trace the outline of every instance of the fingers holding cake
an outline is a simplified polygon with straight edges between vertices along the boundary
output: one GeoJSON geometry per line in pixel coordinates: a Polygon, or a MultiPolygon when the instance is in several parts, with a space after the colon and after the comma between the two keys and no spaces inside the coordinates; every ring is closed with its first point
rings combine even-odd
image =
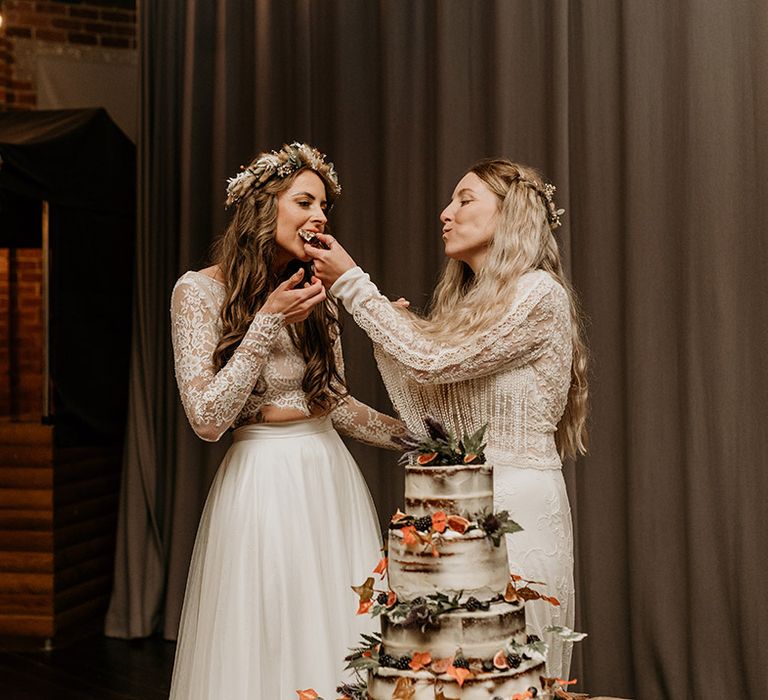
{"type": "Polygon", "coordinates": [[[315,276],[320,279],[326,288],[332,286],[344,272],[356,266],[355,261],[338,241],[332,236],[321,233],[314,233],[310,241],[303,235],[305,252],[313,261],[313,267],[315,276]]]}

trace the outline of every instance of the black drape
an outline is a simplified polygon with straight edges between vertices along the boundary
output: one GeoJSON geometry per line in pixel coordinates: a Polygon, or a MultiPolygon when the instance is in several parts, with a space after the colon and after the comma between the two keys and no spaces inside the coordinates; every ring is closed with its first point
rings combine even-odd
{"type": "Polygon", "coordinates": [[[39,247],[45,244],[50,257],[49,286],[43,291],[47,297],[52,408],[56,425],[68,430],[57,432],[57,439],[66,434],[69,440],[96,439],[114,440],[122,437],[126,418],[132,276],[135,241],[135,147],[102,109],[31,111],[0,113],[0,189],[4,208],[0,212],[0,245],[14,247],[39,247]],[[49,241],[41,239],[41,200],[48,202],[49,241]]]}

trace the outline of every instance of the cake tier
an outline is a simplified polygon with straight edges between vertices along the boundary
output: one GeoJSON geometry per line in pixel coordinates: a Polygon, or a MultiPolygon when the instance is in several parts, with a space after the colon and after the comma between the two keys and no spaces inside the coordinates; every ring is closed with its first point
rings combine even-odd
{"type": "Polygon", "coordinates": [[[526,643],[525,613],[522,602],[508,603],[501,601],[491,604],[490,610],[469,612],[463,610],[445,613],[439,616],[439,628],[429,629],[423,632],[418,628],[408,628],[390,621],[386,614],[382,615],[383,650],[393,657],[412,656],[414,652],[429,652],[433,658],[445,658],[455,655],[460,648],[465,658],[491,658],[512,639],[521,645],[526,643]]]}
{"type": "Polygon", "coordinates": [[[407,513],[417,516],[430,515],[437,511],[469,517],[483,511],[491,511],[493,507],[493,471],[490,465],[465,465],[434,467],[407,466],[405,478],[405,505],[407,513]]]}
{"type": "Polygon", "coordinates": [[[441,689],[445,700],[490,700],[495,697],[509,698],[518,693],[523,693],[532,686],[540,689],[539,678],[544,672],[544,662],[540,658],[523,662],[519,668],[499,672],[481,673],[465,680],[462,687],[451,675],[443,674],[437,676],[425,671],[415,672],[384,668],[369,673],[368,684],[369,700],[391,700],[398,680],[408,678],[412,679],[414,694],[411,700],[435,700],[437,691],[441,689]]]}
{"type": "Polygon", "coordinates": [[[503,592],[509,578],[507,551],[503,543],[496,547],[482,530],[473,530],[463,534],[448,530],[435,541],[439,556],[433,556],[431,549],[428,545],[421,544],[406,546],[401,529],[390,529],[389,534],[388,575],[389,585],[400,600],[409,601],[416,597],[423,596],[438,592],[451,596],[463,591],[462,601],[471,596],[480,599],[489,599],[503,592]]]}

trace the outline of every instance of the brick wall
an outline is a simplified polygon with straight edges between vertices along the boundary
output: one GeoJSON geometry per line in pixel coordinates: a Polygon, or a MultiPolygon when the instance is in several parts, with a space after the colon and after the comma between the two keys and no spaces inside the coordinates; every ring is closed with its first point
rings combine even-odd
{"type": "Polygon", "coordinates": [[[5,22],[0,32],[0,109],[35,109],[37,102],[36,89],[32,67],[26,62],[19,60],[19,53],[28,54],[41,44],[48,46],[68,46],[113,49],[131,49],[136,47],[136,10],[125,8],[126,2],[109,1],[86,3],[41,1],[37,0],[5,0],[3,5],[5,22]]]}
{"type": "MultiPolygon", "coordinates": [[[[130,0],[92,0],[88,2],[62,2],[55,0],[4,0],[0,5],[4,19],[0,34],[0,110],[33,110],[37,107],[34,55],[43,49],[80,48],[91,51],[110,51],[136,48],[136,18],[135,3],[130,0]]],[[[15,249],[1,248],[0,253],[0,419],[10,417],[19,420],[39,419],[42,412],[42,367],[43,357],[42,316],[42,251],[38,249],[15,249]]]]}
{"type": "Polygon", "coordinates": [[[43,348],[42,277],[42,249],[29,248],[9,249],[0,249],[0,417],[10,417],[15,419],[38,420],[42,414],[43,348]]]}
{"type": "Polygon", "coordinates": [[[10,253],[9,249],[0,249],[0,417],[7,416],[11,414],[10,387],[10,295],[9,262],[10,253]]]}

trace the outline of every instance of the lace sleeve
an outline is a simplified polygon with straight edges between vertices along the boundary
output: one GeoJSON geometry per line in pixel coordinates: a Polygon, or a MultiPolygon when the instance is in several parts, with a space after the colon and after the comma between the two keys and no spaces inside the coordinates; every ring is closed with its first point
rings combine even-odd
{"type": "Polygon", "coordinates": [[[451,383],[487,375],[506,367],[532,362],[541,354],[558,326],[568,322],[568,301],[564,290],[546,272],[536,271],[521,278],[516,295],[508,312],[486,331],[457,339],[455,344],[439,342],[428,337],[403,313],[398,310],[383,296],[360,268],[354,268],[342,276],[332,287],[331,292],[342,301],[357,323],[383,352],[392,357],[409,377],[419,383],[451,383]]]}
{"type": "MultiPolygon", "coordinates": [[[[405,424],[399,420],[379,412],[354,398],[347,396],[339,402],[330,415],[334,426],[339,433],[370,445],[391,449],[403,449],[393,442],[393,436],[406,433],[405,424]]],[[[343,378],[344,374],[344,365],[340,339],[337,339],[334,348],[334,352],[338,368],[343,378]]]]}
{"type": "Polygon", "coordinates": [[[185,412],[194,431],[204,441],[217,441],[232,424],[242,409],[262,371],[271,348],[284,322],[283,314],[256,314],[249,329],[227,364],[217,372],[214,368],[213,354],[219,340],[218,312],[210,298],[198,284],[181,278],[173,290],[171,305],[171,324],[176,378],[185,412]]]}

